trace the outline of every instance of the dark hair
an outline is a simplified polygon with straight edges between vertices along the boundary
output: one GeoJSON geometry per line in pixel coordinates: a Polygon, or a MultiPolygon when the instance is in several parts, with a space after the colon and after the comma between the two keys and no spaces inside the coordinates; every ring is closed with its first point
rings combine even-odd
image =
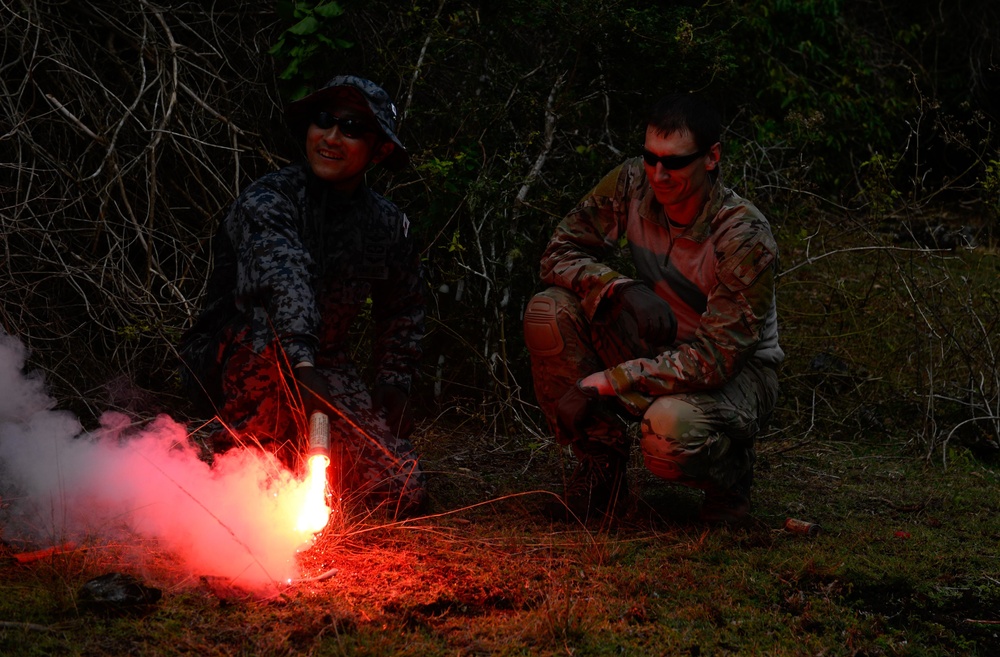
{"type": "Polygon", "coordinates": [[[721,140],[721,121],[719,113],[708,103],[693,94],[675,93],[664,97],[651,107],[646,125],[664,136],[679,131],[686,130],[691,133],[699,150],[705,150],[721,140]]]}

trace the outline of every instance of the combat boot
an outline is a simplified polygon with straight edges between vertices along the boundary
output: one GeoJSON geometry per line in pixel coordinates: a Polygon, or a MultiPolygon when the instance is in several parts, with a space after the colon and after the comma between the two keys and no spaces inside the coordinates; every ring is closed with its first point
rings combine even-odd
{"type": "Polygon", "coordinates": [[[748,519],[751,509],[750,493],[753,475],[751,471],[744,475],[731,487],[727,489],[712,485],[705,487],[705,497],[699,514],[701,521],[710,524],[726,524],[739,523],[748,519]]]}
{"type": "Polygon", "coordinates": [[[626,471],[627,461],[624,455],[604,446],[588,445],[584,447],[575,446],[578,463],[566,486],[562,499],[549,501],[544,508],[545,515],[554,520],[586,522],[590,519],[621,514],[626,510],[629,498],[626,471]]]}

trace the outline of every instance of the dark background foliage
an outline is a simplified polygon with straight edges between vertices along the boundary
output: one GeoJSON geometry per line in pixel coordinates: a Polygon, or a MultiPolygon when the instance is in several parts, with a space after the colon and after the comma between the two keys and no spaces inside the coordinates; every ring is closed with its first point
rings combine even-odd
{"type": "MultiPolygon", "coordinates": [[[[0,324],[30,347],[33,364],[46,371],[56,397],[87,420],[112,407],[140,414],[163,410],[184,415],[185,405],[176,397],[175,343],[197,312],[210,263],[207,255],[215,226],[240,188],[298,155],[280,120],[281,105],[338,72],[372,77],[389,91],[403,112],[400,134],[413,155],[413,168],[395,175],[373,173],[369,182],[408,212],[422,241],[432,297],[427,353],[417,394],[427,416],[476,417],[499,431],[539,430],[520,330],[520,310],[537,287],[537,259],[555,223],[605,172],[638,150],[646,107],[669,90],[700,91],[724,113],[726,180],[765,209],[785,250],[783,264],[801,283],[820,273],[802,269],[802,242],[821,225],[850,240],[829,245],[875,246],[883,235],[945,219],[971,226],[980,245],[991,245],[1000,208],[996,86],[1000,8],[984,0],[941,4],[895,0],[730,0],[713,4],[627,0],[392,1],[194,3],[25,0],[4,5],[0,137],[3,148],[0,211],[0,324]]],[[[901,265],[892,260],[867,283],[874,290],[901,265]]],[[[789,363],[805,369],[817,349],[811,345],[789,363]]],[[[960,359],[971,381],[977,356],[966,352],[960,359]]],[[[793,368],[789,396],[814,394],[809,386],[797,391],[793,368]]],[[[802,322],[784,321],[792,345],[802,322]]],[[[993,387],[977,394],[989,403],[993,387]]]]}

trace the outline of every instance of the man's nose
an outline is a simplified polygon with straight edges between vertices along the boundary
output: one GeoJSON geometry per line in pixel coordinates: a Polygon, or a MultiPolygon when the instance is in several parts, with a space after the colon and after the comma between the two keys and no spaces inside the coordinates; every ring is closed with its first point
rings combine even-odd
{"type": "Polygon", "coordinates": [[[323,139],[328,142],[334,142],[339,141],[343,139],[343,135],[341,129],[339,125],[335,124],[325,131],[323,135],[323,139]]]}
{"type": "Polygon", "coordinates": [[[655,174],[655,178],[658,180],[669,180],[672,174],[671,170],[664,167],[663,164],[658,162],[656,165],[655,174]]]}

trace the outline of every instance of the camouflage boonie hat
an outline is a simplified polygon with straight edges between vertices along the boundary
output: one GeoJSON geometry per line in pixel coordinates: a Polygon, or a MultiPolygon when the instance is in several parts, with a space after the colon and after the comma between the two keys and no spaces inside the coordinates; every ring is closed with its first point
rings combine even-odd
{"type": "Polygon", "coordinates": [[[296,136],[304,135],[320,105],[325,101],[336,96],[340,88],[350,88],[360,92],[385,137],[395,145],[392,153],[380,163],[394,172],[408,165],[409,156],[405,148],[395,133],[398,117],[398,112],[387,92],[370,80],[350,75],[341,75],[330,79],[323,87],[299,100],[288,104],[285,108],[284,114],[286,123],[296,136]]]}

